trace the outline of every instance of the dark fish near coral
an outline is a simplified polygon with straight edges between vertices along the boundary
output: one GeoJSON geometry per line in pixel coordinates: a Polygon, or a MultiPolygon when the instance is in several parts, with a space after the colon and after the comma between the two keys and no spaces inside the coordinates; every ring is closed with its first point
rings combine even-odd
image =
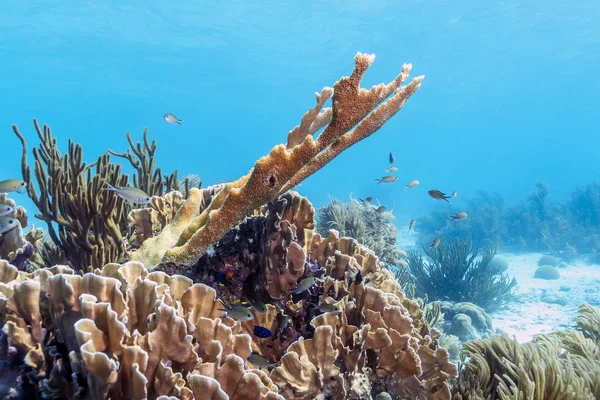
{"type": "Polygon", "coordinates": [[[383,206],[379,206],[376,210],[377,213],[381,214],[385,212],[386,211],[386,207],[382,205],[383,206]]]}
{"type": "Polygon", "coordinates": [[[260,301],[256,301],[252,303],[252,308],[254,308],[254,310],[261,314],[265,314],[267,310],[266,304],[264,302],[260,301]]]}
{"type": "Polygon", "coordinates": [[[466,212],[460,212],[452,216],[450,216],[450,220],[462,220],[468,217],[466,212]]]}
{"type": "Polygon", "coordinates": [[[271,331],[269,329],[262,326],[255,326],[253,330],[254,335],[260,338],[267,338],[272,336],[273,335],[271,331]]]}
{"type": "Polygon", "coordinates": [[[374,179],[380,183],[390,183],[395,181],[399,178],[397,176],[393,176],[390,175],[386,176],[385,176],[379,179],[374,179]]]}
{"type": "Polygon", "coordinates": [[[113,186],[107,182],[105,183],[109,186],[103,190],[109,191],[113,191],[121,198],[127,201],[137,204],[147,204],[152,200],[145,192],[140,189],[133,187],[113,186]]]}
{"type": "Polygon", "coordinates": [[[393,166],[389,167],[386,171],[387,172],[397,172],[398,170],[399,169],[395,166],[393,166]]]}
{"type": "Polygon", "coordinates": [[[167,123],[172,124],[172,125],[175,124],[183,125],[182,123],[183,121],[176,117],[174,114],[170,113],[166,113],[163,117],[167,123]]]}
{"type": "Polygon", "coordinates": [[[368,197],[365,199],[360,199],[359,197],[359,201],[364,205],[370,205],[372,202],[373,198],[372,197],[368,197]]]}
{"type": "Polygon", "coordinates": [[[447,202],[449,201],[447,199],[451,198],[452,197],[445,194],[438,190],[429,190],[428,192],[429,196],[437,200],[443,200],[447,202]]]}
{"type": "Polygon", "coordinates": [[[410,232],[414,226],[416,222],[415,219],[412,219],[410,222],[408,230],[408,232],[410,232]]]}
{"type": "Polygon", "coordinates": [[[393,164],[395,162],[395,158],[392,152],[390,152],[389,156],[389,160],[390,164],[393,164]]]}
{"type": "Polygon", "coordinates": [[[4,216],[11,213],[14,209],[10,206],[6,204],[0,204],[0,216],[4,216]]]}
{"type": "Polygon", "coordinates": [[[273,367],[279,363],[274,363],[270,362],[267,358],[257,353],[253,352],[252,352],[250,356],[248,357],[248,361],[254,365],[260,368],[269,368],[273,367]]]}
{"type": "Polygon", "coordinates": [[[302,293],[303,292],[307,290],[316,282],[317,278],[313,277],[308,277],[304,279],[291,291],[291,293],[296,294],[302,293]]]}
{"type": "Polygon", "coordinates": [[[230,306],[224,305],[224,309],[219,309],[220,311],[224,311],[227,313],[227,317],[240,321],[248,321],[253,320],[254,316],[247,307],[240,305],[234,305],[230,306]]]}
{"type": "Polygon", "coordinates": [[[430,244],[430,249],[434,249],[439,246],[439,245],[441,241],[439,237],[436,237],[433,241],[431,245],[430,244]]]}
{"type": "Polygon", "coordinates": [[[324,312],[322,313],[336,312],[340,312],[339,308],[335,305],[333,304],[329,304],[323,303],[318,306],[319,311],[324,312]]]}
{"type": "Polygon", "coordinates": [[[18,220],[16,218],[10,217],[4,216],[6,217],[0,217],[0,234],[2,234],[9,231],[14,228],[19,224],[18,220]]]}
{"type": "Polygon", "coordinates": [[[0,193],[7,193],[16,192],[23,193],[26,189],[26,184],[24,181],[13,179],[10,179],[6,180],[0,181],[0,193]]]}
{"type": "Polygon", "coordinates": [[[354,283],[358,285],[361,284],[363,279],[362,274],[360,270],[356,270],[358,271],[353,275],[349,277],[348,282],[348,286],[354,283]]]}

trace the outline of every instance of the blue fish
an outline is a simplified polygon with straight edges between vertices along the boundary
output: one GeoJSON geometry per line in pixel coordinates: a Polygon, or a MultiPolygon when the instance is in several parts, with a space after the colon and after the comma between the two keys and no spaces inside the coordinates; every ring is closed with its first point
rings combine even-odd
{"type": "Polygon", "coordinates": [[[260,338],[267,338],[272,336],[272,332],[268,329],[262,326],[255,326],[253,331],[254,335],[260,338]]]}

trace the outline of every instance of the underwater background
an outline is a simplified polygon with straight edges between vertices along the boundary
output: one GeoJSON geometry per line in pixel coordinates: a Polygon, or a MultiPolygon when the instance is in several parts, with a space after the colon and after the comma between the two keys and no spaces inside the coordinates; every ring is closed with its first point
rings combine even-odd
{"type": "MultiPolygon", "coordinates": [[[[593,1],[482,2],[433,0],[397,1],[136,1],[20,2],[9,0],[0,13],[1,97],[0,109],[0,326],[25,324],[36,346],[21,348],[8,329],[0,335],[0,368],[11,373],[0,379],[0,396],[32,393],[58,378],[40,365],[21,364],[41,347],[46,366],[69,359],[64,347],[81,352],[86,370],[93,371],[85,357],[82,318],[75,323],[80,343],[59,343],[65,326],[37,322],[53,335],[36,337],[36,319],[24,316],[16,287],[38,282],[39,305],[60,277],[79,290],[79,272],[105,283],[117,277],[123,299],[141,285],[171,285],[145,316],[132,318],[135,307],[111,303],[128,330],[121,343],[132,348],[137,333],[156,339],[161,330],[165,308],[180,316],[196,348],[178,349],[143,373],[151,381],[164,366],[184,375],[186,388],[168,393],[184,400],[203,392],[186,374],[200,374],[189,366],[216,354],[203,350],[201,331],[184,311],[185,296],[214,296],[211,310],[197,311],[230,336],[214,365],[224,371],[235,354],[268,374],[263,378],[265,399],[408,399],[505,400],[517,390],[523,399],[600,399],[600,170],[597,107],[600,102],[600,7],[593,1]],[[406,85],[422,74],[426,78],[402,108],[373,135],[349,147],[299,185],[267,193],[245,192],[235,218],[219,214],[222,198],[277,144],[286,142],[289,133],[315,104],[315,94],[352,73],[357,52],[377,55],[361,82],[362,89],[393,81],[407,63],[413,64],[406,85]],[[31,150],[40,144],[32,119],[49,126],[61,152],[68,155],[68,141],[80,144],[87,164],[108,152],[129,152],[126,134],[141,142],[145,128],[158,147],[153,159],[166,180],[144,186],[154,201],[140,207],[117,188],[115,196],[87,180],[84,191],[107,206],[86,229],[71,223],[73,208],[61,208],[61,244],[49,235],[30,193],[14,192],[3,180],[21,178],[21,143],[12,130],[15,123],[27,142],[29,167],[35,165],[31,150]],[[321,386],[305,385],[284,361],[297,356],[300,336],[315,343],[330,333],[341,343],[361,326],[364,336],[351,357],[334,347],[321,349],[325,360],[316,371],[321,386]],[[177,231],[177,218],[198,192],[165,178],[176,170],[180,180],[190,174],[202,180],[200,215],[218,215],[198,231],[205,235],[188,254],[196,226],[177,231]],[[104,238],[99,255],[80,243],[94,236],[104,238]],[[239,343],[241,335],[250,335],[250,354],[239,343]],[[175,353],[192,357],[179,365],[175,353]],[[386,330],[366,334],[366,325],[386,330]],[[30,375],[29,387],[22,382],[23,370],[30,375]],[[338,313],[346,316],[333,322],[328,316],[338,313]],[[166,121],[168,112],[183,122],[166,121]],[[164,195],[176,187],[182,195],[164,195]]],[[[130,373],[119,349],[104,350],[121,365],[119,382],[108,384],[96,396],[73,358],[59,374],[79,398],[147,398],[163,393],[154,388],[144,395],[132,395],[121,377],[130,373]]],[[[81,310],[109,301],[81,283],[81,310]]],[[[131,177],[136,172],[130,163],[113,155],[110,160],[131,177]]],[[[277,187],[285,159],[265,182],[277,187]]],[[[231,399],[246,399],[228,392],[216,371],[213,376],[231,399]]],[[[160,336],[156,343],[185,343],[160,336]]],[[[250,374],[248,365],[242,362],[240,374],[250,374]]],[[[39,178],[31,177],[39,193],[39,178]]],[[[143,349],[152,358],[151,344],[143,349]]]]}
{"type": "MultiPolygon", "coordinates": [[[[398,158],[400,184],[417,178],[427,187],[458,191],[464,199],[481,190],[501,193],[507,200],[520,200],[541,180],[552,186],[552,199],[564,200],[577,185],[592,182],[600,173],[596,157],[600,142],[595,109],[600,99],[600,84],[594,73],[600,68],[600,10],[593,1],[566,2],[557,0],[524,2],[402,1],[231,2],[85,1],[61,5],[53,1],[6,2],[0,17],[3,97],[0,118],[5,145],[19,146],[9,127],[15,122],[33,141],[32,117],[50,125],[61,144],[70,138],[82,144],[86,160],[93,160],[107,148],[124,152],[124,134],[128,131],[138,140],[146,126],[159,145],[158,156],[163,170],[198,174],[206,185],[231,180],[249,171],[253,162],[286,136],[314,100],[314,92],[333,83],[351,67],[351,57],[358,51],[377,54],[377,60],[365,77],[364,88],[392,77],[405,61],[413,64],[415,73],[427,76],[417,98],[376,135],[345,152],[328,167],[303,183],[302,192],[316,205],[326,204],[329,195],[347,200],[350,193],[361,197],[373,195],[390,208],[405,212],[431,207],[427,198],[404,191],[403,185],[375,185],[375,179],[385,171],[388,150],[398,158]],[[169,126],[161,117],[169,111],[184,120],[184,126],[169,126]]],[[[0,167],[1,176],[19,176],[19,153],[7,150],[0,167]]]]}

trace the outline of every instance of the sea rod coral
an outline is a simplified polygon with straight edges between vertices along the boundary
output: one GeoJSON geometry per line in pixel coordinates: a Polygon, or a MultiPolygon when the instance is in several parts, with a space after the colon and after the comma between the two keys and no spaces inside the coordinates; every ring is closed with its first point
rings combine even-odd
{"type": "Polygon", "coordinates": [[[300,125],[289,132],[287,144],[276,145],[268,155],[259,159],[248,174],[233,182],[227,183],[200,214],[191,213],[186,220],[179,219],[180,227],[145,241],[141,248],[131,255],[131,259],[140,261],[151,268],[168,264],[183,266],[195,264],[208,246],[213,244],[252,211],[290,189],[320,169],[343,151],[374,133],[404,106],[405,102],[420,88],[423,76],[416,77],[407,86],[401,86],[408,78],[412,65],[405,64],[400,74],[390,83],[377,85],[368,90],[360,88],[361,78],[374,60],[375,56],[359,53],[355,57],[355,68],[350,76],[341,78],[332,88],[326,87],[316,95],[317,105],[304,115],[300,125]],[[331,97],[333,108],[322,108],[331,97]],[[315,139],[312,135],[323,128],[323,132],[315,139]]]}

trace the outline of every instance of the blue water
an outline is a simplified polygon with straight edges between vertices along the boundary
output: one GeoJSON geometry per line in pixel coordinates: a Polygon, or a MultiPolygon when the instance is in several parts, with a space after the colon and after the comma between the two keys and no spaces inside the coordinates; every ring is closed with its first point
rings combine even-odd
{"type": "MultiPolygon", "coordinates": [[[[420,90],[390,122],[374,135],[350,149],[304,183],[299,190],[318,206],[327,202],[329,194],[347,201],[348,196],[372,196],[401,212],[431,207],[425,191],[434,188],[468,197],[479,190],[498,191],[508,200],[521,199],[538,180],[551,184],[555,200],[565,199],[577,184],[589,183],[600,175],[597,108],[600,103],[600,6],[593,0],[573,2],[551,0],[488,2],[463,1],[275,1],[245,2],[157,1],[82,1],[73,2],[5,0],[0,15],[0,74],[1,80],[0,127],[3,156],[0,165],[0,179],[20,178],[20,144],[10,128],[16,122],[32,146],[37,142],[31,119],[50,124],[64,151],[69,138],[81,144],[89,163],[108,148],[125,152],[127,130],[140,140],[145,126],[158,144],[158,163],[164,172],[197,173],[206,185],[237,178],[250,170],[255,160],[286,139],[287,132],[298,124],[304,112],[314,105],[314,93],[352,71],[354,54],[359,51],[378,55],[363,81],[363,88],[393,79],[405,62],[413,64],[412,76],[427,75],[420,90]],[[384,175],[389,151],[396,153],[399,181],[389,185],[376,185],[374,179],[384,175]],[[170,126],[161,117],[169,111],[184,120],[184,126],[170,126]],[[419,188],[407,193],[402,186],[414,178],[422,181],[419,188]]],[[[22,194],[17,200],[28,208],[35,208],[22,194]]]]}

